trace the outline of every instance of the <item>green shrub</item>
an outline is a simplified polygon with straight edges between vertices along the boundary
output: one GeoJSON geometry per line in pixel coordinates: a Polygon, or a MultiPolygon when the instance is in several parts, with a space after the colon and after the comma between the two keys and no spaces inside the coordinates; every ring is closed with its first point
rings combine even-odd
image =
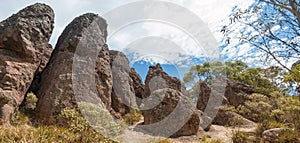
{"type": "Polygon", "coordinates": [[[232,135],[232,137],[233,143],[243,143],[247,142],[247,141],[249,137],[250,136],[246,133],[241,131],[234,131],[232,135]]]}
{"type": "Polygon", "coordinates": [[[124,122],[130,125],[133,125],[139,121],[140,121],[140,120],[142,116],[143,115],[139,112],[135,110],[132,111],[132,112],[125,115],[123,119],[124,119],[124,122]]]}
{"type": "Polygon", "coordinates": [[[30,92],[29,94],[28,92],[26,96],[25,109],[33,110],[37,107],[36,106],[38,99],[34,93],[30,92]]]}
{"type": "Polygon", "coordinates": [[[89,122],[90,126],[98,132],[106,137],[113,138],[113,139],[117,138],[126,127],[126,124],[123,122],[119,120],[113,118],[109,112],[105,109],[100,107],[100,106],[90,103],[84,102],[80,102],[79,104],[78,102],[78,106],[80,110],[80,111],[87,121],[89,122]]]}
{"type": "Polygon", "coordinates": [[[300,142],[299,137],[299,133],[298,135],[297,131],[291,130],[289,131],[287,131],[282,134],[279,135],[278,140],[279,138],[279,143],[298,143],[300,142]]]}
{"type": "Polygon", "coordinates": [[[60,114],[58,116],[58,120],[57,120],[59,125],[63,126],[69,129],[73,132],[83,132],[88,130],[90,126],[89,125],[89,124],[76,109],[71,109],[65,108],[67,109],[62,110],[60,114]]]}
{"type": "Polygon", "coordinates": [[[67,142],[78,143],[85,142],[83,143],[90,142],[113,143],[115,142],[105,138],[96,132],[91,131],[87,131],[79,133],[75,133],[66,128],[62,127],[54,126],[40,126],[36,128],[32,126],[26,125],[20,125],[18,126],[0,126],[0,142],[7,143],[34,143],[45,142],[58,143],[67,142]]]}

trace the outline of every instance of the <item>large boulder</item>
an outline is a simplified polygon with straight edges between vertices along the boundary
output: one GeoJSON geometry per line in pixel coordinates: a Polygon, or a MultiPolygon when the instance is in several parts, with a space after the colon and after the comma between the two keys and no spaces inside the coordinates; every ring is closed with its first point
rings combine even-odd
{"type": "Polygon", "coordinates": [[[145,106],[152,106],[151,104],[157,103],[157,98],[162,100],[153,108],[147,110],[143,110],[142,113],[144,117],[144,125],[151,125],[155,124],[155,128],[152,128],[146,132],[150,132],[150,134],[156,135],[176,137],[193,135],[197,134],[199,129],[200,119],[200,115],[194,110],[195,108],[188,99],[188,98],[179,91],[169,88],[165,88],[163,89],[159,89],[152,92],[151,96],[147,98],[145,102],[145,106]]]}
{"type": "Polygon", "coordinates": [[[256,128],[256,123],[255,123],[232,111],[228,110],[225,109],[227,108],[221,108],[218,112],[218,113],[215,118],[214,118],[212,123],[217,125],[226,126],[234,127],[249,128],[256,128]]]}
{"type": "Polygon", "coordinates": [[[0,87],[0,124],[8,124],[13,113],[22,102],[27,91],[33,79],[35,74],[43,69],[48,60],[47,56],[52,51],[47,47],[49,47],[48,43],[52,33],[54,25],[54,11],[47,5],[38,3],[33,5],[32,5],[25,8],[0,23],[0,87]]]}
{"type": "Polygon", "coordinates": [[[230,105],[237,107],[240,105],[242,105],[246,102],[245,101],[249,100],[249,95],[251,95],[255,91],[253,87],[245,84],[227,79],[227,85],[225,91],[225,95],[224,95],[230,105]]]}
{"type": "Polygon", "coordinates": [[[129,65],[129,61],[125,55],[121,52],[111,50],[109,51],[110,55],[111,62],[110,62],[112,70],[113,84],[113,88],[111,98],[112,102],[111,105],[115,112],[119,113],[123,116],[128,113],[130,113],[132,109],[137,107],[136,104],[134,82],[130,75],[131,73],[131,68],[129,65]]]}
{"type": "Polygon", "coordinates": [[[143,102],[142,113],[144,117],[144,125],[156,125],[155,129],[152,128],[149,132],[156,135],[159,135],[175,137],[191,135],[197,134],[199,128],[200,120],[200,116],[196,110],[195,106],[188,97],[184,86],[179,79],[170,76],[162,70],[162,67],[158,64],[155,66],[150,66],[146,79],[145,86],[146,93],[143,102]]]}
{"type": "Polygon", "coordinates": [[[288,142],[292,142],[296,143],[300,142],[300,141],[299,137],[297,140],[296,138],[294,139],[286,137],[281,139],[280,141],[280,137],[286,136],[288,135],[292,135],[292,133],[296,132],[292,130],[293,129],[285,128],[272,128],[274,129],[270,129],[263,132],[263,138],[265,143],[273,143],[288,142]]]}
{"type": "Polygon", "coordinates": [[[107,27],[106,21],[102,18],[95,14],[88,13],[75,18],[65,29],[60,37],[52,54],[50,60],[41,76],[41,87],[38,92],[38,96],[39,98],[36,110],[36,114],[35,116],[38,121],[43,123],[50,124],[54,122],[57,115],[65,108],[76,108],[78,101],[98,103],[109,110],[111,106],[112,77],[110,63],[109,51],[106,43],[105,45],[107,33],[106,29],[107,27]],[[94,62],[96,66],[89,66],[94,62]],[[78,63],[74,64],[75,59],[78,63]],[[93,97],[99,97],[99,99],[93,97]]]}
{"type": "MultiPolygon", "coordinates": [[[[238,82],[227,79],[226,80],[226,87],[225,89],[221,91],[220,96],[222,96],[223,100],[222,105],[228,105],[238,107],[239,105],[243,105],[245,102],[245,101],[249,100],[249,95],[253,93],[254,93],[254,88],[248,85],[238,82]]],[[[197,104],[197,108],[202,111],[204,111],[211,96],[212,90],[210,86],[207,83],[203,82],[199,82],[199,83],[196,90],[197,90],[197,93],[199,93],[197,104]]]]}

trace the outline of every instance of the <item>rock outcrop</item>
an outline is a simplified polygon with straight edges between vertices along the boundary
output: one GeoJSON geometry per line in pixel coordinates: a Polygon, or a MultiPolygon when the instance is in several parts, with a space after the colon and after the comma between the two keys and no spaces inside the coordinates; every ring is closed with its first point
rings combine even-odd
{"type": "Polygon", "coordinates": [[[237,107],[240,105],[242,105],[246,102],[245,101],[249,100],[249,95],[253,93],[254,93],[254,88],[251,86],[238,82],[230,80],[227,80],[227,85],[225,91],[225,95],[224,95],[230,105],[237,107]]]}
{"type": "Polygon", "coordinates": [[[126,114],[131,112],[132,108],[137,108],[136,101],[135,93],[135,86],[137,89],[138,89],[137,85],[133,86],[135,85],[133,84],[139,84],[139,81],[135,81],[135,83],[134,82],[131,75],[132,70],[130,66],[129,67],[129,62],[127,58],[122,52],[116,51],[111,50],[109,53],[110,53],[110,62],[112,71],[113,83],[113,88],[111,97],[112,101],[111,105],[115,112],[119,113],[123,116],[126,114]]]}
{"type": "Polygon", "coordinates": [[[150,66],[149,69],[148,73],[146,77],[145,84],[145,97],[151,96],[150,95],[152,90],[153,91],[154,91],[158,89],[169,88],[179,91],[185,95],[187,95],[187,92],[185,87],[183,83],[177,78],[169,76],[168,74],[164,72],[160,64],[155,65],[157,66],[150,66]]]}
{"type": "Polygon", "coordinates": [[[145,97],[145,87],[142,81],[142,79],[138,73],[137,73],[133,67],[132,69],[131,67],[130,72],[129,74],[133,82],[133,86],[135,93],[137,105],[140,106],[142,102],[142,99],[146,98],[145,97]]]}
{"type": "MultiPolygon", "coordinates": [[[[277,143],[281,142],[279,140],[280,136],[283,136],[284,134],[287,135],[293,132],[291,129],[287,128],[272,128],[274,129],[270,129],[263,132],[263,136],[264,142],[269,143],[277,143]]],[[[299,138],[298,140],[292,141],[290,142],[295,142],[295,143],[300,141],[299,138]]]]}
{"type": "Polygon", "coordinates": [[[109,51],[107,46],[105,43],[107,34],[106,29],[107,25],[105,20],[95,14],[88,13],[76,18],[66,27],[61,36],[60,36],[49,62],[46,67],[41,76],[41,87],[37,94],[39,98],[36,110],[36,114],[35,116],[38,121],[47,124],[55,121],[55,116],[60,113],[61,110],[65,108],[73,108],[77,107],[76,100],[85,101],[89,101],[101,104],[102,105],[109,109],[111,105],[112,77],[110,63],[109,51]],[[95,99],[90,95],[94,95],[100,97],[101,100],[95,99]],[[75,99],[74,92],[80,91],[75,99]],[[91,63],[95,63],[95,66],[90,67],[91,63]],[[74,64],[74,60],[78,61],[77,65],[74,64]],[[82,80],[78,84],[78,80],[82,80]],[[94,79],[94,85],[93,83],[92,79],[94,79]],[[95,90],[92,90],[94,86],[95,90]]]}
{"type": "Polygon", "coordinates": [[[233,127],[252,128],[256,128],[256,123],[253,122],[236,113],[232,111],[231,111],[221,108],[218,112],[218,113],[214,119],[212,123],[216,125],[226,126],[233,127]]]}
{"type": "Polygon", "coordinates": [[[43,69],[48,60],[47,56],[52,52],[48,47],[48,43],[52,33],[54,25],[54,11],[47,5],[38,3],[27,7],[0,23],[0,80],[0,124],[8,124],[13,113],[18,107],[21,104],[28,89],[31,84],[35,74],[43,69]]]}
{"type": "MultiPolygon", "coordinates": [[[[236,122],[239,122],[236,124],[240,124],[244,126],[250,126],[255,125],[243,117],[239,115],[229,111],[222,110],[222,106],[233,106],[238,107],[239,105],[243,105],[246,100],[249,100],[249,95],[254,92],[253,88],[247,85],[237,82],[232,81],[228,79],[226,79],[226,87],[224,84],[223,90],[217,88],[221,88],[222,85],[218,86],[213,86],[216,87],[212,89],[208,84],[204,82],[200,82],[195,92],[199,94],[197,102],[197,108],[205,113],[202,115],[202,119],[203,123],[201,125],[205,125],[204,130],[208,131],[211,124],[226,125],[230,125],[236,122]],[[223,96],[219,98],[224,100],[219,104],[221,105],[214,105],[217,106],[212,108],[206,109],[206,108],[211,97],[217,100],[218,100],[219,96],[223,96]],[[212,90],[214,90],[214,95],[212,91],[212,90]]],[[[212,103],[215,104],[217,103],[212,103]]]]}
{"type": "Polygon", "coordinates": [[[144,125],[148,125],[155,124],[158,126],[157,129],[153,129],[149,132],[153,134],[168,135],[175,137],[184,136],[197,134],[199,128],[200,120],[200,115],[196,112],[195,107],[190,101],[185,93],[186,92],[185,88],[179,79],[170,76],[162,70],[162,67],[158,64],[155,66],[151,66],[149,69],[148,74],[146,78],[146,82],[145,86],[147,99],[145,99],[144,104],[146,110],[141,110],[144,117],[144,125]]]}
{"type": "MultiPolygon", "coordinates": [[[[238,107],[239,105],[243,105],[245,101],[249,100],[249,95],[253,93],[254,93],[254,88],[248,85],[238,82],[232,81],[228,79],[226,81],[226,87],[223,94],[224,94],[223,99],[222,105],[228,105],[238,107]]],[[[204,82],[200,82],[197,89],[198,90],[197,93],[199,93],[197,104],[197,108],[202,111],[204,111],[206,107],[212,92],[210,87],[204,82]]]]}

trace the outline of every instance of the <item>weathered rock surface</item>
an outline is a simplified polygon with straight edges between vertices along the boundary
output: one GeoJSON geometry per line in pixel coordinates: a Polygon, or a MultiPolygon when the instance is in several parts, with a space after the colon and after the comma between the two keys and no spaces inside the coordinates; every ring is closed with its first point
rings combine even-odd
{"type": "Polygon", "coordinates": [[[164,135],[174,137],[184,136],[197,134],[198,130],[199,130],[200,118],[199,114],[196,112],[195,107],[190,101],[185,93],[186,92],[185,88],[179,79],[170,76],[162,70],[161,66],[158,64],[155,66],[151,66],[149,69],[148,74],[146,78],[146,85],[145,83],[146,95],[147,97],[143,103],[146,110],[141,110],[144,117],[144,125],[156,124],[158,126],[147,132],[158,135],[164,135]]]}
{"type": "Polygon", "coordinates": [[[24,98],[24,96],[32,82],[35,73],[41,71],[48,60],[47,54],[48,56],[51,51],[48,47],[48,43],[53,30],[54,18],[54,11],[47,5],[38,3],[27,7],[0,23],[0,80],[0,124],[8,124],[14,111],[20,105],[24,98]]]}
{"type": "MultiPolygon", "coordinates": [[[[110,62],[112,71],[113,83],[113,88],[111,97],[112,101],[111,105],[115,112],[119,113],[123,116],[126,114],[131,112],[132,108],[137,108],[135,94],[134,82],[130,75],[132,70],[129,65],[129,62],[127,58],[122,52],[110,50],[109,52],[110,54],[110,62]]],[[[138,81],[135,81],[136,85],[138,81]]]]}
{"type": "Polygon", "coordinates": [[[218,125],[234,127],[251,128],[256,128],[256,123],[253,122],[236,113],[232,111],[231,111],[221,108],[218,112],[218,113],[214,119],[212,123],[218,125]]]}
{"type": "Polygon", "coordinates": [[[195,92],[199,93],[198,99],[197,102],[197,109],[202,110],[200,111],[204,111],[208,102],[211,92],[211,88],[204,82],[200,82],[196,90],[198,90],[195,92]]]}
{"type": "MultiPolygon", "coordinates": [[[[286,135],[292,132],[292,130],[288,128],[273,128],[275,129],[270,129],[263,132],[263,138],[266,143],[279,143],[279,137],[284,134],[286,134],[286,135]]],[[[293,142],[299,142],[300,140],[296,141],[293,142]]]]}
{"type": "Polygon", "coordinates": [[[254,93],[254,88],[248,85],[238,82],[230,80],[227,80],[227,85],[225,91],[225,96],[230,105],[237,107],[245,103],[245,101],[249,100],[249,95],[253,93],[254,93]]]}
{"type": "Polygon", "coordinates": [[[159,135],[171,135],[171,137],[175,137],[193,135],[197,134],[199,127],[200,122],[200,118],[199,114],[195,111],[193,106],[187,98],[180,92],[176,90],[168,88],[160,89],[154,91],[149,98],[146,99],[145,106],[150,106],[147,104],[153,104],[158,103],[158,105],[153,108],[147,110],[143,110],[142,113],[144,117],[144,125],[156,124],[157,127],[151,129],[150,134],[159,135]],[[162,99],[162,102],[157,102],[157,99],[162,99]]]}
{"type": "Polygon", "coordinates": [[[41,122],[46,123],[51,123],[55,120],[55,116],[60,113],[61,110],[67,107],[70,108],[75,108],[77,105],[75,100],[88,101],[99,103],[108,108],[111,108],[111,100],[112,80],[110,62],[109,51],[107,46],[105,43],[107,34],[106,29],[107,25],[105,20],[95,14],[88,13],[74,19],[65,29],[59,39],[54,51],[48,64],[41,76],[41,87],[37,94],[39,98],[36,110],[36,119],[41,122]],[[78,65],[73,65],[73,60],[78,60],[78,65]],[[99,100],[90,95],[99,96],[101,100],[99,100]],[[74,96],[74,91],[79,92],[77,97],[74,96]],[[95,63],[95,66],[90,66],[90,63],[95,63]],[[76,54],[78,59],[74,59],[76,54]],[[72,73],[74,69],[76,73],[72,73]],[[92,90],[94,86],[96,90],[92,90]],[[92,79],[94,79],[94,85],[93,83],[92,79]]]}
{"type": "Polygon", "coordinates": [[[151,96],[150,95],[152,90],[153,91],[154,91],[158,89],[169,88],[179,91],[185,95],[187,95],[186,89],[183,83],[177,78],[169,76],[168,74],[164,72],[160,64],[155,65],[157,66],[150,66],[146,77],[145,84],[145,97],[151,96]]]}
{"type": "Polygon", "coordinates": [[[142,101],[140,100],[145,98],[145,87],[142,81],[142,79],[138,73],[137,73],[133,67],[132,69],[131,67],[130,72],[129,74],[133,82],[133,86],[135,93],[136,98],[137,96],[136,101],[138,106],[141,105],[142,101]]]}
{"type": "MultiPolygon", "coordinates": [[[[245,84],[238,82],[232,81],[228,79],[226,81],[226,87],[224,91],[224,93],[219,93],[221,94],[225,94],[223,95],[223,100],[222,105],[229,105],[237,107],[240,105],[243,105],[245,101],[249,100],[249,95],[253,93],[254,93],[254,88],[245,84]]],[[[197,108],[202,111],[204,111],[206,107],[212,92],[212,89],[204,82],[200,82],[198,86],[197,92],[199,93],[197,104],[197,108]]]]}

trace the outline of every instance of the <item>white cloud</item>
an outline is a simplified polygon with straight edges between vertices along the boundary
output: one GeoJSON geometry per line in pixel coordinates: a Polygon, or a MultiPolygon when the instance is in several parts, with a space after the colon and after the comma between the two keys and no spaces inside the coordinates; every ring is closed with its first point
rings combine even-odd
{"type": "MultiPolygon", "coordinates": [[[[150,49],[144,50],[138,50],[140,56],[151,53],[150,50],[163,53],[163,56],[170,56],[167,58],[174,60],[174,62],[183,63],[192,63],[190,62],[182,62],[188,58],[194,57],[198,58],[203,57],[206,51],[204,48],[207,43],[201,43],[199,45],[188,35],[179,29],[166,24],[160,23],[147,22],[140,24],[132,25],[123,30],[119,31],[116,35],[111,36],[109,43],[111,49],[121,50],[131,43],[141,38],[149,36],[154,36],[164,38],[170,40],[180,47],[182,51],[178,50],[173,50],[170,48],[163,49],[162,46],[153,47],[150,49]]],[[[39,2],[48,3],[54,10],[56,15],[55,22],[55,28],[50,43],[54,45],[56,42],[60,34],[69,22],[81,14],[88,12],[93,12],[101,15],[106,13],[121,5],[139,0],[120,1],[118,0],[92,0],[88,1],[74,0],[57,1],[49,0],[44,0],[39,2]]],[[[165,0],[165,1],[174,3],[184,7],[193,12],[204,21],[205,25],[209,27],[218,41],[221,41],[221,34],[218,32],[223,20],[230,14],[231,10],[234,5],[246,6],[252,1],[240,0],[212,0],[208,1],[190,0],[165,0]]],[[[0,7],[0,19],[4,19],[24,7],[35,2],[35,0],[21,1],[2,0],[0,7]]],[[[160,14],[164,11],[151,11],[147,14],[160,14]]],[[[204,33],[201,39],[208,41],[207,37],[204,33]]],[[[183,17],[180,12],[174,16],[183,17]]],[[[190,24],[189,21],[181,21],[190,24]]],[[[152,60],[157,60],[159,59],[154,57],[152,60]]],[[[166,4],[165,9],[169,8],[166,4]]],[[[133,14],[137,14],[136,12],[132,12],[133,14]]],[[[132,9],[128,9],[129,12],[132,9]]]]}

